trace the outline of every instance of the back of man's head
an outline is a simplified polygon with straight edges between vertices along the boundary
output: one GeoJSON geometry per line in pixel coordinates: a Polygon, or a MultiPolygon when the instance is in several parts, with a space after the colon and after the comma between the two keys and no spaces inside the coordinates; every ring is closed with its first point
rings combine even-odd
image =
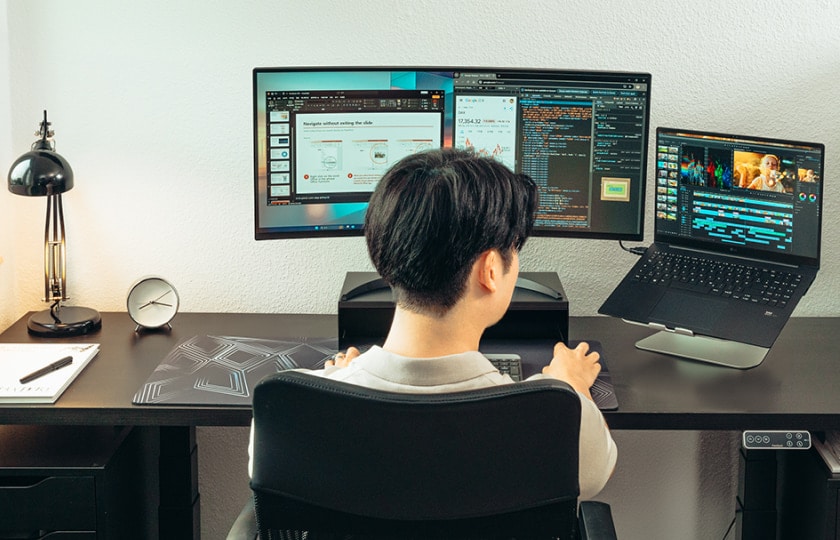
{"type": "Polygon", "coordinates": [[[477,156],[470,151],[446,148],[411,155],[398,162],[383,176],[371,198],[365,220],[365,235],[371,260],[382,278],[394,288],[399,306],[412,311],[441,316],[456,304],[464,292],[467,278],[474,262],[485,250],[496,249],[501,253],[507,268],[514,250],[520,250],[531,230],[537,206],[537,189],[529,177],[514,173],[499,161],[477,156]]]}

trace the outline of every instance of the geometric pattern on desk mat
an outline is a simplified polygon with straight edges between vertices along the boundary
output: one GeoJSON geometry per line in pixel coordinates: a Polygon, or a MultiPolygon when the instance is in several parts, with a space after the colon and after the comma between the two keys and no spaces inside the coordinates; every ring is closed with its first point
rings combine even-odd
{"type": "Polygon", "coordinates": [[[255,385],[264,377],[283,370],[297,368],[320,369],[331,356],[337,352],[337,338],[301,338],[294,340],[284,340],[223,336],[199,335],[185,340],[168,353],[141,388],[134,395],[132,402],[139,405],[230,405],[251,406],[251,393],[255,385]]]}
{"type": "Polygon", "coordinates": [[[602,371],[599,374],[595,382],[590,388],[590,393],[594,401],[603,412],[605,410],[610,411],[618,409],[618,403],[609,371],[602,371]]]}

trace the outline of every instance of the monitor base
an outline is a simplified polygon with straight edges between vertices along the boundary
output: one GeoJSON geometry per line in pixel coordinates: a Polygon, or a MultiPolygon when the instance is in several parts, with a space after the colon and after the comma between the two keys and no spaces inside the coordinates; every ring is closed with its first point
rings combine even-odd
{"type": "Polygon", "coordinates": [[[747,369],[759,366],[770,349],[750,344],[720,339],[707,336],[678,334],[673,332],[661,331],[637,342],[635,346],[639,349],[671,355],[708,363],[739,369],[747,369]]]}
{"type": "MultiPolygon", "coordinates": [[[[390,288],[384,279],[373,273],[374,277],[359,284],[341,295],[341,301],[348,301],[368,293],[375,291],[385,290],[390,288]]],[[[516,287],[522,289],[530,291],[558,300],[563,300],[563,294],[555,288],[545,285],[527,277],[519,276],[516,282],[516,287]]]]}

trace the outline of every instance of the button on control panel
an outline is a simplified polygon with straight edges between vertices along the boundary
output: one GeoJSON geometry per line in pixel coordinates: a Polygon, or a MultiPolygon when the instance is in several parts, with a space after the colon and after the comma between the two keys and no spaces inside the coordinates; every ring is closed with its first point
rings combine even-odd
{"type": "Polygon", "coordinates": [[[742,443],[745,449],[809,449],[811,446],[811,437],[808,431],[795,430],[789,431],[751,431],[744,431],[742,443]]]}

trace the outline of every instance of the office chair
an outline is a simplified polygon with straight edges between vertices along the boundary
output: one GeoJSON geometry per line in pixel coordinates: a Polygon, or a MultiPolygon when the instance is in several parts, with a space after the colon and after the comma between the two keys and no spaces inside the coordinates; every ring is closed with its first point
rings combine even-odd
{"type": "Polygon", "coordinates": [[[580,401],[568,384],[554,380],[541,380],[448,394],[406,394],[374,390],[297,371],[284,371],[263,379],[255,388],[253,400],[254,427],[253,500],[244,508],[227,539],[339,539],[382,538],[406,539],[479,538],[616,538],[609,505],[585,500],[577,511],[580,401]]]}

